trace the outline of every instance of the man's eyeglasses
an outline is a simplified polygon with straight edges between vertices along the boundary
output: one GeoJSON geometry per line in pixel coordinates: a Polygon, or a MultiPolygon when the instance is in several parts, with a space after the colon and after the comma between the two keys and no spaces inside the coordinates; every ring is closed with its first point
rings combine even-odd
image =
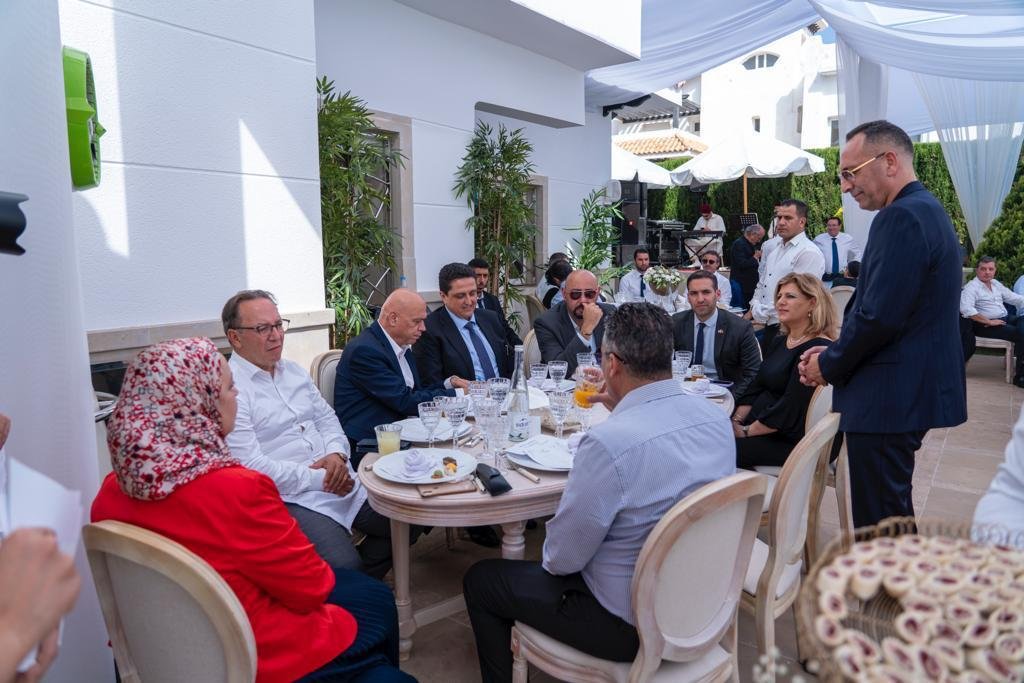
{"type": "Polygon", "coordinates": [[[888,152],[882,152],[852,169],[843,170],[838,173],[841,180],[845,180],[848,182],[853,182],[857,173],[871,163],[885,155],[888,152]]]}
{"type": "Polygon", "coordinates": [[[583,290],[575,289],[568,292],[569,297],[573,300],[579,300],[582,296],[589,300],[595,300],[598,295],[598,290],[590,289],[583,290]]]}
{"type": "Polygon", "coordinates": [[[276,323],[270,324],[262,324],[254,326],[236,326],[231,329],[238,330],[251,330],[262,337],[268,337],[272,329],[283,334],[289,328],[290,320],[286,319],[279,319],[276,323]]]}

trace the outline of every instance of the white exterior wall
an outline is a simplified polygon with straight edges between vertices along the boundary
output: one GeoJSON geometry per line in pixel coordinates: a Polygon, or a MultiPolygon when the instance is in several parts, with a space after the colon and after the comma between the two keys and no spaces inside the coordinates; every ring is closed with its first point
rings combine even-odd
{"type": "MultiPolygon", "coordinates": [[[[472,258],[473,241],[464,224],[470,213],[464,198],[456,199],[452,191],[455,174],[475,125],[478,103],[515,110],[574,128],[552,128],[479,111],[482,120],[506,120],[510,126],[527,128],[537,150],[538,173],[552,178],[549,200],[551,225],[576,224],[584,184],[602,185],[610,177],[609,124],[596,122],[584,112],[583,73],[553,60],[477,32],[419,12],[390,0],[341,3],[330,0],[316,1],[317,72],[334,80],[339,91],[350,90],[374,110],[411,118],[411,147],[404,150],[412,171],[412,201],[415,287],[422,292],[435,291],[437,271],[444,263],[472,258]],[[569,218],[569,205],[577,208],[577,217],[569,218]]],[[[559,248],[564,241],[558,236],[550,244],[559,248]]]]}
{"type": "MultiPolygon", "coordinates": [[[[9,458],[13,457],[83,495],[82,522],[88,521],[88,509],[98,485],[95,427],[76,257],[61,56],[61,39],[56,0],[19,0],[0,4],[0,105],[0,149],[4,150],[0,171],[0,190],[29,196],[20,206],[28,223],[18,242],[27,252],[20,257],[0,252],[0,312],[5,332],[0,343],[0,412],[12,418],[12,429],[4,450],[9,458]]],[[[84,550],[79,544],[75,563],[83,582],[75,608],[65,620],[61,651],[44,679],[54,683],[113,680],[113,661],[84,550]]]]}
{"type": "Polygon", "coordinates": [[[313,15],[312,1],[237,0],[209,3],[197,0],[169,3],[152,0],[59,0],[63,43],[90,52],[94,67],[100,121],[108,131],[102,139],[103,177],[100,187],[74,195],[74,216],[87,331],[217,319],[224,301],[239,288],[263,288],[276,293],[283,311],[314,311],[324,309],[319,202],[313,15]]]}

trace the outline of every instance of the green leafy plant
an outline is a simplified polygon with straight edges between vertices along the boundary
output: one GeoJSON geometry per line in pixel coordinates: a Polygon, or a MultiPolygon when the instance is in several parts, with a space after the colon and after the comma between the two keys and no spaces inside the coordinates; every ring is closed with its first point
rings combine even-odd
{"type": "Polygon", "coordinates": [[[396,235],[392,227],[377,219],[390,201],[388,189],[392,169],[402,165],[403,158],[399,151],[391,149],[385,136],[376,129],[370,114],[362,100],[348,92],[339,97],[334,91],[334,83],[323,77],[317,80],[318,106],[318,124],[323,252],[327,305],[335,310],[334,345],[340,347],[372,322],[372,315],[365,303],[368,292],[362,276],[367,265],[371,263],[395,269],[393,250],[396,235]]]}
{"type": "Polygon", "coordinates": [[[609,203],[605,188],[599,188],[591,191],[581,202],[581,222],[579,226],[571,229],[579,232],[580,236],[566,244],[566,253],[574,269],[584,269],[592,271],[597,275],[601,286],[606,287],[612,279],[619,277],[630,269],[626,267],[612,267],[601,269],[604,264],[610,262],[614,248],[620,241],[619,229],[612,224],[613,218],[621,219],[620,202],[609,203]]]}
{"type": "MultiPolygon", "coordinates": [[[[496,136],[490,125],[481,121],[477,125],[457,172],[454,190],[456,197],[464,197],[474,214],[466,221],[466,227],[474,233],[475,253],[489,261],[491,274],[487,290],[501,298],[504,310],[512,311],[509,301],[522,301],[524,297],[510,282],[520,276],[523,263],[533,254],[537,229],[532,208],[527,200],[530,178],[534,168],[530,160],[533,148],[521,129],[510,130],[500,123],[496,136]]],[[[511,325],[518,322],[518,315],[511,311],[508,317],[511,325]]]]}

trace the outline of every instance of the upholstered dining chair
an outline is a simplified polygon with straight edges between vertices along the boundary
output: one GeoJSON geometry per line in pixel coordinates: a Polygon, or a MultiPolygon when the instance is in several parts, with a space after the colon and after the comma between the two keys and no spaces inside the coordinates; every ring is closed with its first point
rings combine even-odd
{"type": "Polygon", "coordinates": [[[176,683],[182,681],[250,683],[255,679],[257,659],[255,642],[248,618],[232,589],[211,566],[183,546],[160,535],[133,525],[115,521],[103,521],[83,527],[83,538],[101,607],[121,679],[125,683],[176,683]]]}
{"type": "Polygon", "coordinates": [[[513,683],[526,683],[529,663],[564,681],[589,682],[642,683],[648,681],[720,681],[738,677],[736,626],[737,610],[742,581],[748,566],[765,490],[765,477],[749,472],[741,472],[702,487],[677,503],[651,531],[640,553],[632,582],[632,614],[640,637],[640,651],[631,664],[608,661],[582,653],[518,621],[512,629],[513,683]]]}
{"type": "Polygon", "coordinates": [[[838,324],[842,324],[843,319],[846,306],[854,294],[855,288],[848,285],[840,285],[831,288],[829,291],[831,295],[833,304],[837,319],[838,324]]]}
{"type": "Polygon", "coordinates": [[[540,299],[533,295],[527,295],[525,298],[525,303],[528,321],[528,327],[532,330],[535,319],[547,311],[540,299]]]}
{"type": "Polygon", "coordinates": [[[819,464],[827,461],[831,446],[838,429],[839,414],[831,413],[824,417],[806,434],[789,455],[776,482],[770,506],[767,542],[755,540],[750,564],[744,580],[741,607],[755,616],[758,648],[762,655],[770,654],[775,642],[774,621],[787,610],[795,600],[799,591],[806,536],[814,530],[808,522],[808,511],[812,501],[813,488],[819,464]]]}
{"type": "Polygon", "coordinates": [[[310,372],[313,381],[328,404],[334,406],[334,387],[337,367],[343,350],[333,349],[317,355],[312,362],[310,372]]]}
{"type": "Polygon", "coordinates": [[[538,342],[536,338],[535,331],[531,328],[523,340],[524,350],[524,362],[527,373],[529,373],[531,365],[543,362],[538,342]]]}

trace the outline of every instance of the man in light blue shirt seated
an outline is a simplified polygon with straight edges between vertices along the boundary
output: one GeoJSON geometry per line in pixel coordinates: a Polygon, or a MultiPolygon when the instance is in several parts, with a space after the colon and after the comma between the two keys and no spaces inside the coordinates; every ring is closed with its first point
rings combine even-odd
{"type": "Polygon", "coordinates": [[[475,636],[483,681],[508,681],[512,678],[511,627],[517,619],[578,650],[613,661],[633,661],[640,646],[631,608],[631,583],[637,558],[651,529],[680,499],[701,486],[735,472],[735,447],[727,414],[705,399],[684,394],[672,375],[673,336],[671,319],[663,309],[645,302],[623,304],[608,316],[603,342],[604,391],[594,398],[612,410],[608,419],[592,428],[581,440],[557,513],[548,523],[542,562],[488,559],[475,564],[464,577],[464,595],[475,636]]]}

